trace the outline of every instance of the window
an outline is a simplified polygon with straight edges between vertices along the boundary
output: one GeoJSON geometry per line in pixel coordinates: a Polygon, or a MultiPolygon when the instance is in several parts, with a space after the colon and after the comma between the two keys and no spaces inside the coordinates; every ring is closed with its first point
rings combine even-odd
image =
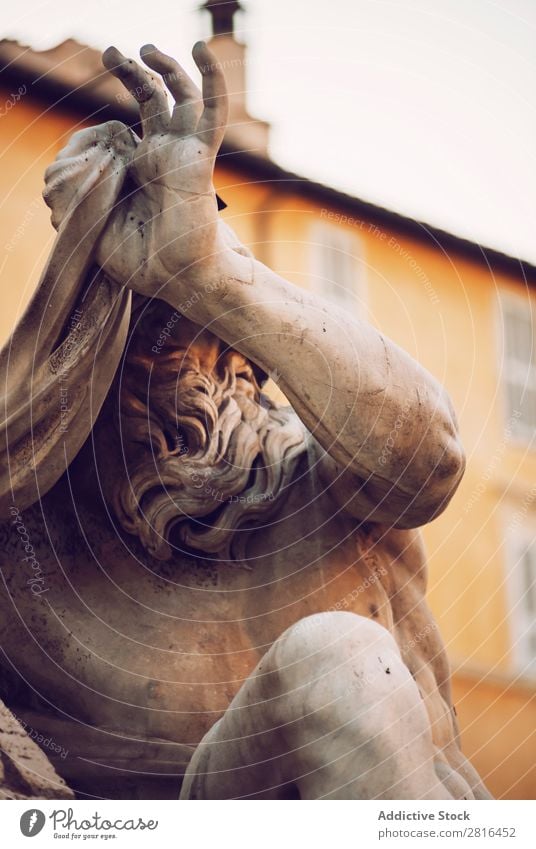
{"type": "Polygon", "coordinates": [[[354,311],[359,311],[361,296],[362,298],[361,273],[362,266],[359,259],[360,243],[357,237],[349,231],[325,222],[317,222],[311,230],[311,278],[314,291],[325,298],[354,311]]]}
{"type": "Polygon", "coordinates": [[[536,542],[535,535],[522,534],[518,530],[511,540],[510,547],[508,584],[510,591],[510,618],[512,638],[512,646],[516,668],[524,674],[536,675],[536,542]]]}
{"type": "Polygon", "coordinates": [[[529,299],[504,295],[501,299],[501,312],[504,343],[502,369],[508,415],[513,436],[528,442],[533,440],[536,434],[536,351],[535,314],[529,299]]]}

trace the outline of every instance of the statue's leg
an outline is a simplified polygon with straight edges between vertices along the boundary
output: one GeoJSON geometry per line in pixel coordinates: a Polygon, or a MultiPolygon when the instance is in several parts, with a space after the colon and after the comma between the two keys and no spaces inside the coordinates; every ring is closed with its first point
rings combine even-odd
{"type": "Polygon", "coordinates": [[[377,623],[352,613],[330,612],[307,617],[286,631],[274,644],[248,678],[222,718],[202,740],[193,757],[184,780],[181,798],[233,798],[247,796],[267,798],[372,798],[421,799],[462,797],[473,798],[468,784],[457,775],[443,783],[434,768],[434,750],[428,716],[415,682],[401,659],[397,645],[388,631],[377,623]]]}

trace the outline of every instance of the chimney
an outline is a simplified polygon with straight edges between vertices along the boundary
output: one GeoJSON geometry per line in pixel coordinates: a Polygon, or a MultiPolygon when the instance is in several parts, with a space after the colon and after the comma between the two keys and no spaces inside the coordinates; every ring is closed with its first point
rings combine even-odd
{"type": "Polygon", "coordinates": [[[247,59],[247,47],[236,40],[234,29],[234,16],[237,11],[241,11],[242,7],[238,0],[207,0],[200,8],[210,13],[212,25],[212,36],[207,43],[217,57],[226,78],[229,95],[230,107],[229,124],[224,141],[232,147],[251,152],[264,157],[268,157],[269,124],[252,117],[248,112],[246,102],[247,85],[246,81],[247,59]]]}

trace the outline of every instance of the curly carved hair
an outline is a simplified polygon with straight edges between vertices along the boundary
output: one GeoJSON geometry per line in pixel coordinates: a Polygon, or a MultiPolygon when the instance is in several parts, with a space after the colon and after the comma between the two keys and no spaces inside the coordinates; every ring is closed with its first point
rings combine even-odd
{"type": "Polygon", "coordinates": [[[268,520],[278,509],[292,479],[297,462],[307,445],[304,427],[291,409],[277,406],[261,393],[252,363],[232,348],[224,352],[209,372],[191,350],[180,348],[169,339],[159,353],[154,353],[154,341],[169,316],[170,307],[159,301],[144,310],[143,316],[133,327],[118,385],[120,416],[118,424],[127,475],[108,493],[115,513],[125,531],[137,535],[148,552],[162,561],[171,558],[173,550],[192,549],[224,559],[244,560],[248,532],[261,520],[268,520]]]}

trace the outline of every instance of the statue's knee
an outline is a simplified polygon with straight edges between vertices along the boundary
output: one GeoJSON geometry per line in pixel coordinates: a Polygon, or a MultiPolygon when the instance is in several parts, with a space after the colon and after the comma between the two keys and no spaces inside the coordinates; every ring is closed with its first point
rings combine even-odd
{"type": "Polygon", "coordinates": [[[396,649],[396,645],[391,635],[387,629],[370,619],[354,613],[329,611],[308,616],[288,628],[274,644],[274,651],[280,664],[302,660],[316,656],[340,652],[341,647],[379,645],[396,649]]]}
{"type": "Polygon", "coordinates": [[[387,629],[370,619],[353,613],[343,612],[325,612],[306,617],[288,629],[274,644],[267,657],[271,671],[277,674],[283,686],[299,686],[322,678],[335,677],[339,683],[346,677],[352,676],[371,681],[378,673],[378,666],[395,673],[395,667],[401,666],[405,669],[396,643],[387,629]]]}
{"type": "MultiPolygon", "coordinates": [[[[424,709],[413,679],[402,659],[397,644],[387,629],[366,617],[344,612],[330,612],[309,617],[292,626],[274,644],[267,656],[265,669],[271,677],[270,721],[273,727],[279,726],[289,745],[299,746],[324,740],[326,735],[337,734],[343,739],[353,741],[352,746],[364,745],[388,749],[392,742],[392,731],[402,716],[412,717],[417,708],[419,728],[424,727],[424,709]]],[[[312,751],[308,755],[316,757],[312,751]]]]}

